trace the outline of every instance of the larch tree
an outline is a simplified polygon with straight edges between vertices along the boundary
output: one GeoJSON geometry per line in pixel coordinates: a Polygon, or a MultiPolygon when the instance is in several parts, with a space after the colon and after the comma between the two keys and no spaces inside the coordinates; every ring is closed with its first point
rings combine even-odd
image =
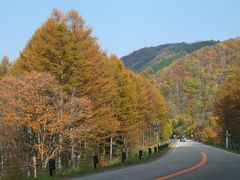
{"type": "Polygon", "coordinates": [[[77,11],[71,10],[66,15],[55,9],[50,17],[34,34],[23,50],[11,69],[11,74],[17,77],[21,75],[27,75],[33,70],[41,72],[46,72],[54,76],[60,86],[59,93],[61,94],[59,104],[53,112],[57,111],[55,118],[63,121],[67,129],[63,132],[67,139],[66,142],[62,134],[58,133],[58,164],[61,168],[61,156],[71,156],[72,165],[74,165],[76,158],[80,156],[79,153],[83,153],[84,157],[88,154],[93,152],[112,159],[114,154],[120,146],[124,149],[129,151],[143,144],[144,139],[141,134],[146,134],[147,123],[153,123],[153,119],[157,119],[165,124],[165,114],[158,113],[163,110],[164,103],[161,103],[162,99],[158,97],[159,92],[140,76],[126,69],[123,63],[115,56],[108,57],[101,49],[97,43],[96,38],[92,36],[92,30],[87,26],[82,18],[77,11]],[[85,105],[81,105],[82,97],[92,109],[84,114],[83,121],[79,116],[79,110],[85,105]],[[68,145],[67,151],[63,151],[67,143],[68,145]],[[75,108],[76,103],[81,103],[75,108]],[[157,99],[153,99],[156,94],[157,99]]]}
{"type": "Polygon", "coordinates": [[[0,78],[2,78],[4,76],[8,74],[9,70],[11,65],[9,60],[7,56],[3,56],[2,61],[1,59],[0,70],[0,78]]]}

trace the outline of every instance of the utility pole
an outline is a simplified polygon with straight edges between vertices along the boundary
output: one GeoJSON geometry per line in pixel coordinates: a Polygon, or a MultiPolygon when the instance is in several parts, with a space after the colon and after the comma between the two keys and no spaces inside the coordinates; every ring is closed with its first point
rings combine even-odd
{"type": "Polygon", "coordinates": [[[155,131],[156,135],[157,146],[159,146],[159,134],[160,133],[156,132],[155,131]]]}
{"type": "Polygon", "coordinates": [[[226,130],[226,135],[225,133],[226,139],[226,149],[228,149],[229,145],[229,137],[232,135],[228,133],[228,130],[226,130]]]}

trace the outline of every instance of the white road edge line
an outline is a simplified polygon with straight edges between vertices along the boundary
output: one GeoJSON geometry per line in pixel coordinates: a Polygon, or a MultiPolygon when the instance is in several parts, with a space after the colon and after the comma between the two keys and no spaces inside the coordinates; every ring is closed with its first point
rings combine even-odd
{"type": "Polygon", "coordinates": [[[193,142],[203,145],[208,146],[208,147],[216,150],[220,150],[221,151],[235,156],[240,157],[240,154],[239,154],[225,150],[215,147],[202,143],[194,141],[193,142]]]}

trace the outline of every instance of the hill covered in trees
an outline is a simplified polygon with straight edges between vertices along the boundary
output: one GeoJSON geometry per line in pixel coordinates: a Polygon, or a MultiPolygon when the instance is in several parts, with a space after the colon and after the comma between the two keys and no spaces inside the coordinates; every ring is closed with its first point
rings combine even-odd
{"type": "Polygon", "coordinates": [[[239,135],[234,128],[238,124],[235,120],[240,117],[236,115],[236,108],[237,104],[234,104],[237,100],[237,88],[231,88],[237,86],[236,70],[240,65],[240,40],[237,38],[222,42],[210,41],[205,41],[189,44],[184,43],[168,44],[164,46],[157,52],[157,48],[144,48],[127,56],[123,57],[124,61],[128,67],[141,72],[156,86],[165,98],[169,108],[174,129],[174,133],[180,135],[184,134],[188,136],[193,134],[195,138],[206,142],[213,141],[222,141],[224,131],[227,130],[234,132],[235,141],[239,135]],[[235,111],[232,120],[230,120],[231,112],[235,111]],[[235,80],[228,79],[228,76],[234,76],[235,80]],[[233,104],[231,109],[228,108],[228,104],[233,104]],[[230,97],[229,91],[235,92],[230,97]],[[144,54],[142,59],[140,54],[144,54]],[[229,85],[231,81],[235,83],[229,85]],[[223,82],[227,78],[227,82],[223,82]],[[228,96],[231,99],[227,100],[228,96]],[[216,95],[218,91],[218,97],[216,95]]]}
{"type": "Polygon", "coordinates": [[[240,143],[240,125],[239,123],[240,115],[240,69],[239,66],[232,74],[226,78],[226,79],[220,86],[218,89],[216,97],[214,103],[214,114],[219,124],[222,128],[222,132],[226,132],[227,129],[232,134],[231,138],[231,142],[235,144],[235,145],[239,145],[240,143]]]}
{"type": "Polygon", "coordinates": [[[221,130],[226,129],[216,124],[216,118],[213,113],[214,111],[214,104],[216,93],[219,89],[219,87],[226,78],[231,75],[240,64],[240,40],[235,39],[231,39],[212,46],[205,47],[190,54],[176,61],[153,76],[153,80],[160,91],[166,99],[170,109],[175,128],[175,133],[186,133],[187,135],[194,134],[198,138],[206,141],[216,136],[221,130]]]}
{"type": "Polygon", "coordinates": [[[124,62],[125,63],[127,68],[131,69],[138,72],[145,71],[149,73],[154,74],[163,68],[169,65],[177,59],[181,58],[187,54],[191,53],[203,47],[215,45],[218,41],[199,41],[201,42],[187,43],[183,43],[185,42],[179,43],[167,44],[161,45],[154,47],[143,48],[135,51],[128,55],[121,58],[124,62]]]}
{"type": "Polygon", "coordinates": [[[63,166],[75,166],[88,156],[92,157],[92,153],[98,154],[106,164],[122,151],[129,153],[134,149],[147,147],[160,141],[168,140],[172,133],[172,128],[165,100],[156,88],[138,74],[126,69],[122,61],[115,56],[110,57],[101,50],[95,39],[91,34],[91,28],[85,26],[84,21],[78,13],[73,10],[65,14],[55,9],[51,16],[46,21],[34,34],[20,54],[20,56],[11,66],[5,56],[1,64],[0,91],[0,143],[2,170],[5,177],[21,176],[28,167],[32,167],[36,170],[46,168],[48,160],[52,158],[57,159],[57,166],[58,170],[63,166]],[[159,123],[159,133],[154,133],[152,129],[155,122],[159,123]],[[23,168],[16,169],[11,173],[11,166],[23,168]]]}

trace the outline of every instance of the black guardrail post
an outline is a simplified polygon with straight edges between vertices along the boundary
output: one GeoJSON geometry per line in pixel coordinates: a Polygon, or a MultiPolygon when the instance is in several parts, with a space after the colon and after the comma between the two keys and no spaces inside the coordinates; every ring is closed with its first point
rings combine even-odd
{"type": "Polygon", "coordinates": [[[98,159],[98,155],[94,154],[93,157],[93,161],[94,169],[97,169],[97,164],[99,163],[98,159]]]}
{"type": "Polygon", "coordinates": [[[154,147],[154,153],[156,156],[157,152],[157,147],[154,147]]]}
{"type": "Polygon", "coordinates": [[[149,158],[151,156],[152,152],[152,148],[148,148],[148,152],[149,158]]]}
{"type": "Polygon", "coordinates": [[[122,161],[123,163],[126,159],[126,152],[122,152],[122,161]]]}
{"type": "Polygon", "coordinates": [[[49,162],[49,175],[52,176],[53,176],[55,169],[56,169],[55,164],[55,160],[53,159],[49,159],[48,164],[49,162]]]}
{"type": "Polygon", "coordinates": [[[141,159],[143,154],[143,150],[139,150],[139,159],[141,159]]]}

